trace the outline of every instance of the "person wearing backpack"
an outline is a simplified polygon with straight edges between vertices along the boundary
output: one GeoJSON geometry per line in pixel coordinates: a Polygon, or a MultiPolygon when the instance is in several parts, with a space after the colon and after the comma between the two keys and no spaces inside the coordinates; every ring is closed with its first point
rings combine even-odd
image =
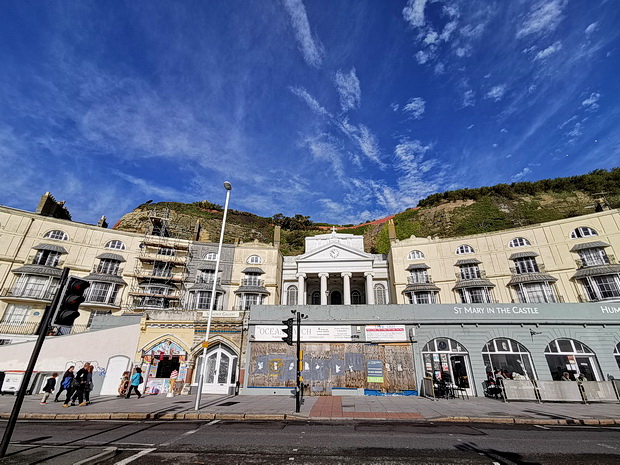
{"type": "Polygon", "coordinates": [[[59,398],[61,393],[66,390],[68,391],[71,387],[72,381],[74,377],[74,366],[70,366],[64,374],[62,379],[60,388],[58,392],[56,393],[54,402],[59,402],[59,398]]]}
{"type": "Polygon", "coordinates": [[[132,390],[134,390],[140,400],[141,395],[138,389],[138,386],[143,383],[143,378],[141,374],[142,370],[138,367],[136,367],[135,372],[131,378],[129,388],[127,392],[126,398],[129,399],[131,394],[132,390]]]}

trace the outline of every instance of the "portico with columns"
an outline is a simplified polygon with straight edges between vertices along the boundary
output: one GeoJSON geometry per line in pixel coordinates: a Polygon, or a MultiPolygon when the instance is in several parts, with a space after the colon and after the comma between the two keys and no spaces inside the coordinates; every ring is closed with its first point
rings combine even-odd
{"type": "Polygon", "coordinates": [[[389,303],[388,275],[387,256],[380,254],[372,254],[364,252],[363,236],[338,233],[334,230],[330,233],[305,238],[305,251],[303,255],[284,257],[283,268],[283,283],[281,304],[286,305],[320,305],[385,304],[389,303]]]}

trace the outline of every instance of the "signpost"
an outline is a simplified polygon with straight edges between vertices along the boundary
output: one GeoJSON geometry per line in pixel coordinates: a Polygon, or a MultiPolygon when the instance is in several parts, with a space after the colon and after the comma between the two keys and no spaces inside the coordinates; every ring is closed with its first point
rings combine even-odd
{"type": "MultiPolygon", "coordinates": [[[[295,397],[296,399],[296,413],[299,413],[302,400],[302,388],[303,380],[302,376],[303,366],[303,354],[301,350],[301,320],[309,317],[296,310],[291,310],[291,314],[296,315],[296,343],[297,365],[295,397]]],[[[293,330],[294,318],[290,318],[281,322],[286,326],[283,332],[286,335],[280,339],[292,347],[293,343],[293,330]]]]}

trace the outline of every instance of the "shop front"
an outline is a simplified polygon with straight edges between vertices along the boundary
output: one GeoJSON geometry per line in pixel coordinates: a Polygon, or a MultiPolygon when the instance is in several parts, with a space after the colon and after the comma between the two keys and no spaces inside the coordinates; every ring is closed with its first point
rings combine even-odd
{"type": "Polygon", "coordinates": [[[166,338],[142,350],[141,364],[143,376],[145,383],[144,392],[147,394],[167,394],[171,392],[180,393],[186,381],[188,366],[187,353],[185,349],[178,343],[166,338]]]}

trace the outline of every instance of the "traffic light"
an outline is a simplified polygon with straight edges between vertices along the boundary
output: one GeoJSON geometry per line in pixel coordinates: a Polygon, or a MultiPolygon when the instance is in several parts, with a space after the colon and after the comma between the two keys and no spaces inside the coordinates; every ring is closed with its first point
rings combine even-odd
{"type": "Polygon", "coordinates": [[[287,327],[283,330],[287,336],[282,338],[283,341],[292,346],[293,344],[293,325],[294,319],[290,318],[281,322],[287,327]]]}
{"type": "Polygon", "coordinates": [[[78,310],[81,303],[85,301],[84,293],[90,285],[89,281],[74,277],[70,277],[63,291],[59,307],[53,322],[53,325],[58,326],[72,326],[74,321],[80,315],[78,310]]]}

